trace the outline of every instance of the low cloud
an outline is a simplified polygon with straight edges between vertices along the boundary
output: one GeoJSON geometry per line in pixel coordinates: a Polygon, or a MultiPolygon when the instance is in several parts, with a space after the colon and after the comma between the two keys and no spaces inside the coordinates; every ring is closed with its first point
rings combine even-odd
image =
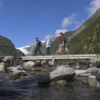
{"type": "Polygon", "coordinates": [[[89,15],[90,16],[94,14],[99,7],[100,9],[100,0],[92,0],[90,3],[89,7],[87,8],[89,15]]]}
{"type": "Polygon", "coordinates": [[[67,17],[64,18],[62,22],[61,27],[64,29],[66,29],[71,26],[75,26],[75,28],[80,25],[80,22],[76,20],[76,18],[77,14],[72,14],[71,16],[67,17]]]}
{"type": "Polygon", "coordinates": [[[69,18],[65,17],[62,22],[62,23],[61,27],[64,28],[68,27],[71,23],[71,22],[69,18]]]}
{"type": "Polygon", "coordinates": [[[68,31],[65,29],[58,29],[58,31],[57,29],[55,33],[57,37],[58,35],[59,37],[59,35],[61,32],[64,33],[68,31]]]}
{"type": "Polygon", "coordinates": [[[79,27],[81,23],[82,22],[80,22],[77,20],[76,19],[77,14],[72,14],[71,16],[65,17],[64,18],[62,21],[61,28],[62,29],[57,29],[55,33],[57,37],[58,36],[60,35],[58,34],[62,32],[63,33],[67,32],[69,27],[73,27],[73,25],[75,29],[79,27]]]}

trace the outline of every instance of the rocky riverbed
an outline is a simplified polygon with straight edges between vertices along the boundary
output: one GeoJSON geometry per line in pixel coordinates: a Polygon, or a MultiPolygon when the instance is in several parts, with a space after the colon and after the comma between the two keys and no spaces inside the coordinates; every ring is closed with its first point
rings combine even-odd
{"type": "MultiPolygon", "coordinates": [[[[99,100],[97,99],[92,99],[90,96],[92,95],[88,93],[87,92],[88,91],[95,91],[96,89],[99,90],[100,84],[100,68],[99,61],[95,63],[86,62],[70,63],[66,62],[62,63],[65,65],[59,64],[55,64],[54,62],[48,61],[49,62],[45,61],[22,61],[22,59],[20,58],[15,58],[11,56],[7,56],[5,57],[1,57],[0,60],[0,100],[34,100],[31,98],[35,98],[35,100],[45,100],[50,95],[52,100],[61,100],[59,96],[62,95],[63,100],[67,100],[65,99],[69,97],[69,100],[84,100],[83,98],[86,100],[90,100],[88,99],[89,98],[91,98],[91,100],[99,100]],[[82,92],[81,90],[84,86],[83,92],[85,92],[87,93],[88,97],[87,99],[86,99],[86,95],[80,94],[84,96],[83,97],[84,98],[79,97],[80,98],[73,99],[75,98],[75,94],[71,96],[68,92],[67,90],[71,91],[72,93],[76,91],[75,90],[72,89],[79,89],[79,90],[76,94],[77,97],[79,95],[77,94],[80,90],[81,93],[82,92]],[[65,91],[68,94],[66,95],[65,96],[65,91]],[[63,92],[58,92],[58,90],[61,91],[63,92]],[[55,93],[55,97],[54,95],[55,93]]],[[[93,95],[99,95],[94,93],[93,95]]]]}
{"type": "Polygon", "coordinates": [[[69,84],[65,85],[53,85],[55,84],[47,85],[47,84],[40,86],[37,85],[38,81],[36,77],[34,76],[29,77],[31,78],[27,78],[15,80],[4,80],[0,81],[0,100],[67,100],[65,99],[70,100],[99,100],[100,96],[100,88],[93,87],[89,87],[89,86],[85,84],[81,84],[80,82],[70,82],[69,84]]]}
{"type": "MultiPolygon", "coordinates": [[[[9,76],[9,79],[14,80],[22,78],[30,77],[32,75],[36,75],[38,79],[40,85],[41,84],[48,84],[53,82],[64,83],[68,83],[69,80],[77,80],[87,84],[91,86],[95,86],[99,87],[100,85],[100,62],[98,61],[95,63],[94,64],[89,62],[85,62],[69,63],[65,63],[65,65],[60,64],[57,65],[55,62],[43,60],[43,61],[38,60],[34,61],[24,61],[19,57],[20,58],[16,58],[12,56],[6,56],[4,57],[0,57],[0,72],[8,74],[7,76],[9,76]]],[[[5,75],[1,75],[1,78],[5,78],[5,75]]]]}

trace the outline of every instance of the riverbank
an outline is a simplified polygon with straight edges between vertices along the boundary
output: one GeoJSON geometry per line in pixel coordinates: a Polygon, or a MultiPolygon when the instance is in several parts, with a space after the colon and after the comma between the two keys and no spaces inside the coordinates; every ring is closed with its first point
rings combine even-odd
{"type": "Polygon", "coordinates": [[[99,61],[95,63],[85,62],[63,62],[61,61],[60,63],[58,62],[47,61],[43,60],[44,61],[36,60],[35,62],[33,61],[24,61],[19,57],[20,58],[15,58],[12,56],[7,56],[5,57],[1,57],[0,60],[0,77],[1,81],[4,80],[16,80],[14,81],[21,79],[30,79],[30,78],[35,76],[36,77],[38,81],[38,85],[42,84],[43,85],[47,84],[62,85],[62,86],[68,84],[70,82],[74,82],[72,81],[83,83],[81,84],[86,84],[90,86],[96,87],[100,87],[100,63],[99,61]],[[62,65],[63,64],[65,65],[62,65]]]}
{"type": "Polygon", "coordinates": [[[96,64],[95,64],[88,62],[65,62],[67,61],[55,62],[54,66],[51,62],[51,65],[49,64],[45,61],[36,61],[34,64],[34,61],[27,61],[23,62],[22,59],[18,58],[17,59],[13,57],[9,56],[10,57],[6,56],[8,57],[2,58],[0,60],[0,100],[44,100],[68,100],[99,100],[100,96],[100,84],[99,86],[100,80],[100,75],[99,62],[96,64]]]}

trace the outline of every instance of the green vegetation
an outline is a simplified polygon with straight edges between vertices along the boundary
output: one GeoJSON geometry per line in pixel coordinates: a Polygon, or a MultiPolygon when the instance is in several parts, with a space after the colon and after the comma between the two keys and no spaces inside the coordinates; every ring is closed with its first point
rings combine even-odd
{"type": "MultiPolygon", "coordinates": [[[[98,10],[95,15],[94,15],[88,20],[84,23],[86,26],[86,27],[83,31],[78,34],[67,43],[67,45],[69,49],[69,53],[74,54],[87,54],[91,53],[94,54],[98,54],[100,53],[100,12],[99,14],[98,18],[96,15],[98,14],[98,10]]],[[[100,11],[100,10],[99,8],[99,13],[100,11]]]]}
{"type": "Polygon", "coordinates": [[[23,55],[19,50],[15,49],[15,48],[11,41],[8,39],[2,36],[0,36],[0,56],[9,56],[7,55],[12,56],[18,56],[23,55]]]}
{"type": "MultiPolygon", "coordinates": [[[[84,23],[81,27],[85,26],[85,28],[76,35],[74,36],[73,35],[76,31],[80,29],[80,28],[75,31],[71,32],[67,32],[65,33],[65,37],[68,37],[73,36],[66,44],[66,46],[67,46],[69,50],[69,54],[90,54],[88,53],[93,54],[100,54],[100,9],[98,9],[96,13],[84,23]]],[[[54,42],[53,40],[53,44],[51,50],[52,48],[53,53],[56,52],[57,48],[58,50],[59,42],[59,36],[54,42]]]]}

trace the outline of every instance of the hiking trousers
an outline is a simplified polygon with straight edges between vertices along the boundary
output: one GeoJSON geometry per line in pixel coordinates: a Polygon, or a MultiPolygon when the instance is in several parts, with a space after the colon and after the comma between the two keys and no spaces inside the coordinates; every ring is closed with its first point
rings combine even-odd
{"type": "Polygon", "coordinates": [[[36,47],[34,52],[36,56],[37,51],[38,52],[42,55],[42,53],[40,47],[36,47]]]}

